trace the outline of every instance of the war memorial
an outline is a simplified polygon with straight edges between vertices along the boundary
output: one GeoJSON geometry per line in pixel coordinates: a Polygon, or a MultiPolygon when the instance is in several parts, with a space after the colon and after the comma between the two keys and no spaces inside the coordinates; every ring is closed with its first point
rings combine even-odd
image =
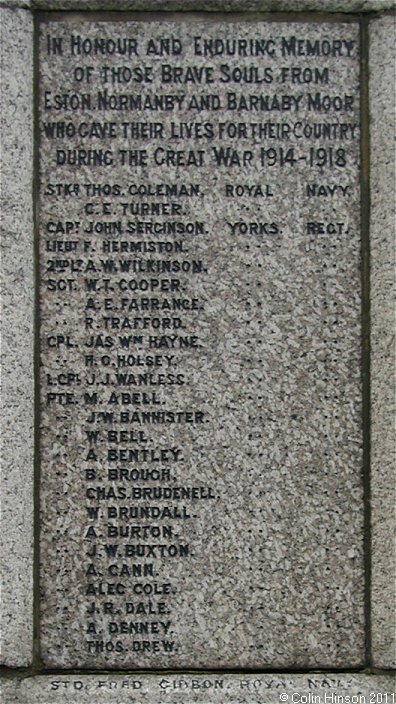
{"type": "Polygon", "coordinates": [[[123,704],[129,702],[159,704],[394,704],[395,635],[394,242],[394,8],[389,1],[208,0],[12,0],[1,2],[2,424],[2,496],[1,701],[5,704],[123,704]]]}

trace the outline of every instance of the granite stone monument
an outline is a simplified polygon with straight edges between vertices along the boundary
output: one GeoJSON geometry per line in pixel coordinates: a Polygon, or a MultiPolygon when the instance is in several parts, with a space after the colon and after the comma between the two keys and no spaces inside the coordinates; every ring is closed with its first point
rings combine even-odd
{"type": "Polygon", "coordinates": [[[305,704],[342,704],[353,695],[360,704],[395,704],[391,676],[395,658],[392,434],[393,323],[392,166],[392,14],[386,3],[327,3],[327,9],[302,2],[276,8],[264,3],[231,4],[86,3],[77,14],[73,3],[54,1],[2,8],[4,118],[3,123],[4,272],[4,514],[3,691],[6,702],[295,702],[305,704]]]}

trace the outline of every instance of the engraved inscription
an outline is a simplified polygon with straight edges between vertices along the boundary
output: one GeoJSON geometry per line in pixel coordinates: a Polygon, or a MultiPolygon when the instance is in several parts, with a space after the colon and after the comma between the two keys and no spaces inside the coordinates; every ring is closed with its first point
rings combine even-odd
{"type": "Polygon", "coordinates": [[[164,21],[96,19],[84,17],[41,21],[40,27],[39,129],[40,133],[40,257],[41,655],[48,666],[111,668],[332,667],[361,665],[363,649],[360,334],[359,112],[359,36],[355,22],[322,24],[198,19],[164,21]]]}

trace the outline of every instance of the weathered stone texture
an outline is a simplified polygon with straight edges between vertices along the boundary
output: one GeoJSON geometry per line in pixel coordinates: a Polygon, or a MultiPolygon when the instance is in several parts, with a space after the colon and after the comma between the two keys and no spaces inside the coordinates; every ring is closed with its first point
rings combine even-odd
{"type": "Polygon", "coordinates": [[[277,673],[270,675],[185,674],[139,675],[62,676],[40,677],[4,682],[3,691],[6,697],[6,704],[94,704],[142,704],[205,704],[277,704],[281,702],[302,701],[329,704],[332,697],[355,697],[357,702],[370,701],[370,693],[391,697],[395,680],[390,676],[341,673],[330,672],[307,675],[298,675],[277,673]]]}
{"type": "Polygon", "coordinates": [[[359,28],[357,23],[210,22],[201,18],[146,22],[92,22],[74,18],[41,24],[40,92],[41,394],[41,654],[48,666],[86,667],[358,667],[364,662],[362,459],[360,357],[359,28]],[[163,196],[132,197],[129,184],[150,187],[198,183],[199,195],[174,197],[178,222],[194,226],[176,237],[184,250],[157,259],[204,263],[199,271],[176,274],[184,295],[198,301],[198,309],[179,312],[183,333],[197,337],[196,347],[175,346],[170,369],[183,374],[183,384],[148,390],[143,403],[135,363],[153,351],[151,337],[168,346],[168,338],[157,337],[160,314],[148,312],[147,326],[141,328],[140,297],[171,297],[138,287],[152,275],[144,253],[109,254],[109,243],[167,241],[172,248],[176,236],[167,227],[172,217],[135,208],[158,203],[163,196]],[[111,535],[120,535],[117,562],[123,568],[121,555],[132,555],[156,570],[147,587],[166,584],[166,618],[147,624],[166,636],[141,640],[138,618],[127,611],[140,575],[129,574],[125,595],[114,596],[114,616],[107,616],[101,602],[112,573],[106,545],[111,535]],[[106,55],[106,66],[131,68],[143,62],[152,74],[143,87],[110,79],[97,60],[88,86],[74,81],[74,68],[91,67],[93,56],[77,53],[93,36],[109,41],[132,37],[138,44],[138,57],[106,55]],[[172,542],[171,538],[142,540],[139,526],[146,522],[154,532],[169,527],[165,518],[144,521],[140,514],[127,522],[116,511],[147,504],[162,507],[187,506],[188,517],[175,516],[173,543],[189,547],[182,555],[149,553],[143,543],[172,542]],[[171,475],[155,486],[169,493],[156,499],[136,498],[135,489],[152,489],[151,479],[119,480],[124,498],[115,496],[109,468],[158,468],[158,451],[163,448],[171,475]],[[271,56],[202,57],[204,39],[266,42],[271,56]],[[123,422],[119,411],[159,410],[183,410],[201,412],[203,423],[123,422]],[[124,357],[117,320],[139,336],[133,344],[131,387],[121,387],[119,354],[124,357]],[[288,43],[296,37],[329,47],[334,39],[343,56],[289,56],[288,43]],[[98,146],[108,149],[112,166],[75,164],[76,148],[98,146]],[[84,210],[88,183],[116,184],[123,195],[93,197],[93,216],[84,210]],[[114,122],[114,136],[78,138],[79,126],[98,119],[114,122]],[[76,251],[61,257],[47,253],[68,221],[76,251]],[[161,129],[157,138],[124,134],[125,115],[134,125],[156,121],[161,129]],[[164,58],[151,54],[157,37],[179,40],[181,51],[164,58]],[[71,403],[63,406],[56,397],[56,380],[66,372],[71,373],[71,403]],[[304,85],[291,79],[290,64],[298,71],[313,68],[313,80],[325,81],[325,87],[304,85]],[[134,298],[129,313],[122,309],[125,271],[139,263],[144,267],[128,270],[134,298]],[[110,270],[110,287],[88,295],[85,281],[93,271],[100,282],[110,270]],[[203,498],[182,501],[171,492],[172,486],[203,489],[203,498]],[[74,93],[78,109],[58,111],[53,95],[74,93]],[[78,184],[77,196],[48,193],[49,182],[78,184]],[[144,154],[145,166],[124,164],[120,154],[130,147],[144,154]],[[109,439],[108,430],[145,430],[145,439],[109,439]],[[51,120],[68,119],[69,137],[52,137],[51,120]],[[62,279],[75,265],[71,290],[56,289],[48,280],[62,279]],[[111,107],[127,93],[138,99],[126,113],[111,107]],[[100,405],[114,414],[108,427],[94,414],[100,405]],[[108,370],[100,367],[101,345],[108,336],[108,370]],[[84,396],[94,385],[100,399],[90,409],[84,396]],[[172,111],[154,104],[152,96],[171,97],[172,111]],[[169,79],[169,65],[184,73],[185,84],[169,79]],[[60,333],[71,345],[46,344],[60,333]],[[136,400],[122,402],[121,391],[137,392],[136,400]],[[95,448],[87,438],[93,427],[100,433],[95,448]],[[63,52],[48,49],[48,36],[55,38],[63,52]],[[187,163],[187,155],[201,150],[202,160],[187,163]],[[324,195],[311,195],[308,187],[320,183],[324,195]],[[245,185],[270,189],[252,196],[245,185]],[[109,494],[106,502],[95,492],[97,484],[109,494]],[[144,444],[154,452],[154,459],[142,457],[144,444]],[[219,157],[220,150],[229,149],[233,161],[219,157]],[[239,183],[240,191],[229,196],[229,185],[239,183]],[[164,651],[170,632],[173,651],[164,651]],[[175,461],[167,449],[173,447],[179,452],[175,461]],[[104,88],[114,99],[103,103],[104,88]],[[95,467],[95,481],[85,477],[95,467]],[[315,71],[329,70],[323,79],[315,71]],[[182,159],[174,164],[175,149],[182,159]]]}
{"type": "Polygon", "coordinates": [[[16,8],[27,9],[31,7],[31,0],[0,0],[0,7],[3,8],[16,8]]]}
{"type": "Polygon", "coordinates": [[[308,11],[331,12],[375,12],[394,8],[393,0],[223,0],[161,0],[100,0],[0,0],[0,5],[11,7],[29,7],[33,9],[50,10],[81,10],[148,11],[182,11],[229,12],[303,12],[308,11]]]}
{"type": "Polygon", "coordinates": [[[370,22],[370,81],[369,85],[370,105],[370,168],[371,208],[370,221],[371,243],[371,358],[372,362],[371,411],[371,424],[372,475],[371,486],[372,533],[372,651],[374,664],[378,667],[396,667],[396,600],[395,471],[396,448],[395,433],[395,160],[394,137],[395,115],[395,18],[387,17],[370,22]]]}
{"type": "Polygon", "coordinates": [[[34,311],[32,188],[33,59],[32,22],[31,13],[21,10],[1,9],[1,81],[2,103],[1,128],[1,238],[2,270],[2,385],[1,404],[2,451],[1,460],[2,482],[1,530],[3,547],[0,556],[4,583],[1,602],[2,663],[11,666],[28,665],[31,661],[33,584],[32,580],[33,516],[33,331],[34,311]]]}

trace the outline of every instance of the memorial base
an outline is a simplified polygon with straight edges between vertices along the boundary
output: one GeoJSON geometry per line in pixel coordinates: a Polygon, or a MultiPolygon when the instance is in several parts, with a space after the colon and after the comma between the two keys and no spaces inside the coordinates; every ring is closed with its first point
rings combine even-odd
{"type": "Polygon", "coordinates": [[[161,674],[144,675],[134,674],[80,675],[61,676],[57,675],[30,677],[5,682],[4,691],[6,704],[93,704],[129,704],[146,702],[152,704],[278,704],[284,702],[291,704],[378,704],[385,702],[392,704],[395,698],[393,677],[387,674],[337,673],[286,674],[282,673],[238,675],[219,673],[175,674],[165,672],[161,674]]]}

